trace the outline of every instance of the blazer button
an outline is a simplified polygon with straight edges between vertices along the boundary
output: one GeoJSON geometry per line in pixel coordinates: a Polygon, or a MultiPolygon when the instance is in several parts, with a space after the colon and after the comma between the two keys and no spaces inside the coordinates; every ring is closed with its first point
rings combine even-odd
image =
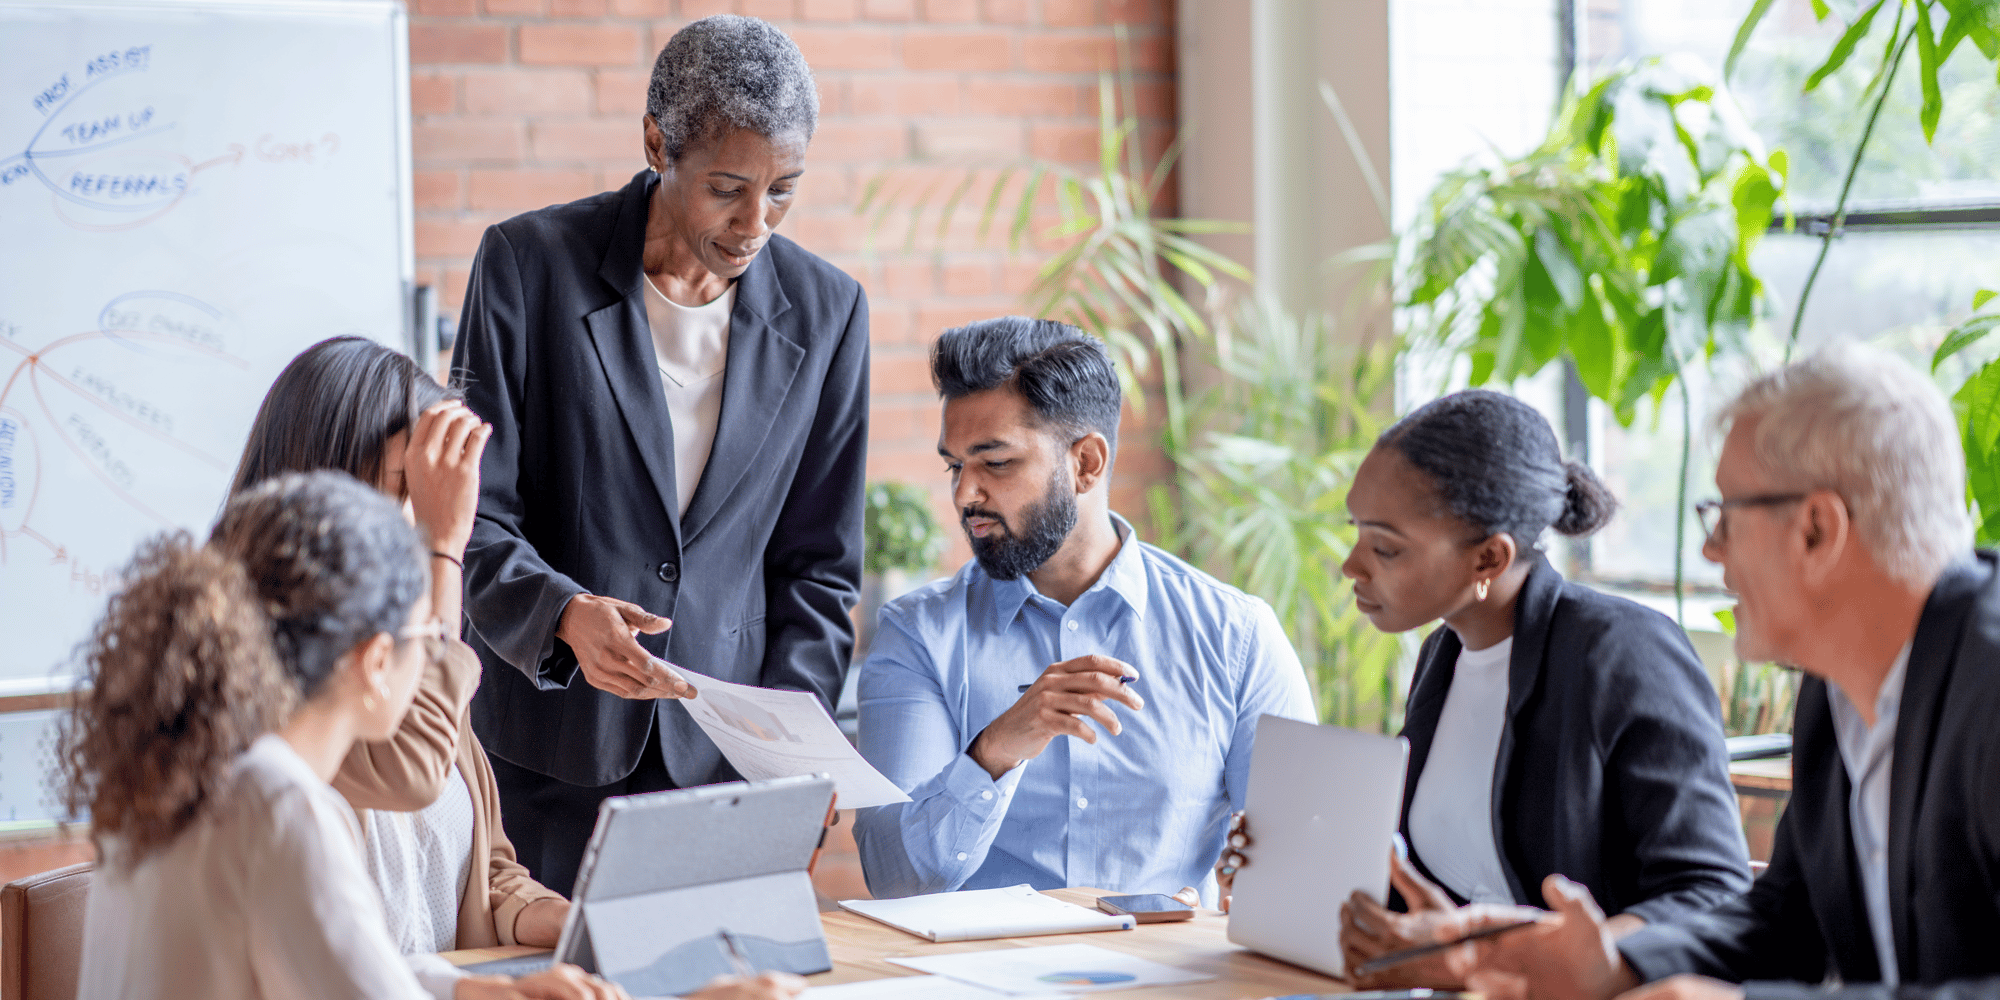
{"type": "Polygon", "coordinates": [[[660,563],[657,570],[657,575],[661,581],[671,584],[676,582],[679,577],[679,569],[676,563],[669,561],[660,563]]]}

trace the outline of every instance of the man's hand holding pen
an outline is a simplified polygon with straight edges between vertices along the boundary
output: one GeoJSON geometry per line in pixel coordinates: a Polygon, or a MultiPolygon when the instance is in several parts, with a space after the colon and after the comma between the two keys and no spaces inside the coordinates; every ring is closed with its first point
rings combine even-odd
{"type": "Polygon", "coordinates": [[[1017,702],[982,731],[967,751],[994,779],[1026,760],[1040,755],[1057,735],[1070,735],[1095,744],[1099,734],[1085,719],[1092,719],[1114,737],[1123,727],[1107,702],[1116,700],[1135,712],[1144,709],[1144,700],[1130,685],[1140,675],[1134,667],[1107,656],[1089,655],[1054,664],[1026,688],[1017,702]]]}

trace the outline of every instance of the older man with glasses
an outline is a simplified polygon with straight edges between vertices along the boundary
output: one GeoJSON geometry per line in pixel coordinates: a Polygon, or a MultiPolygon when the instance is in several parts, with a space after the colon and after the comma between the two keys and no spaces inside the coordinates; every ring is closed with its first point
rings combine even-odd
{"type": "Polygon", "coordinates": [[[2000,995],[2000,703],[2000,563],[1992,553],[1970,551],[1964,463],[1951,410],[1935,385],[1905,364],[1876,350],[1840,343],[1750,384],[1721,414],[1728,433],[1715,478],[1722,497],[1697,507],[1708,533],[1703,555],[1723,566],[1725,583],[1738,597],[1736,647],[1742,660],[1782,662],[1807,672],[1796,703],[1793,797],[1780,824],[1769,869],[1744,896],[1702,914],[1659,924],[1614,942],[1590,894],[1556,875],[1543,888],[1555,913],[1536,929],[1483,943],[1472,985],[1493,995],[1575,1000],[1834,996],[1911,999],[2000,995]]]}

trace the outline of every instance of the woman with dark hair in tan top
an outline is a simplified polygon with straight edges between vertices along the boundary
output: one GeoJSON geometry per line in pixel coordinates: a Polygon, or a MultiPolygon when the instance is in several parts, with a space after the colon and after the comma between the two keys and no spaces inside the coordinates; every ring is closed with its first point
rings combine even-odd
{"type": "Polygon", "coordinates": [[[481,675],[477,656],[458,636],[462,588],[460,562],[476,511],[480,456],[490,429],[408,357],[362,337],[336,337],[315,345],[286,365],[261,404],[230,491],[235,495],[279,474],[326,469],[346,472],[403,505],[428,552],[433,606],[450,631],[439,656],[424,670],[411,711],[390,740],[356,744],[331,783],[360,813],[368,871],[383,894],[393,938],[406,953],[517,944],[554,947],[570,903],[532,879],[503,832],[491,765],[468,724],[467,712],[481,675]]]}

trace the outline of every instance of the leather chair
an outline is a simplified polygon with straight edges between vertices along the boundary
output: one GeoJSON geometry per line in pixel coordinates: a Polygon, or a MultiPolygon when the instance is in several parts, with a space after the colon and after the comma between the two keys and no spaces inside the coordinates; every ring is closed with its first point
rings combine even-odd
{"type": "Polygon", "coordinates": [[[85,862],[27,877],[0,887],[0,1000],[74,1000],[77,990],[85,910],[93,863],[85,862]]]}

